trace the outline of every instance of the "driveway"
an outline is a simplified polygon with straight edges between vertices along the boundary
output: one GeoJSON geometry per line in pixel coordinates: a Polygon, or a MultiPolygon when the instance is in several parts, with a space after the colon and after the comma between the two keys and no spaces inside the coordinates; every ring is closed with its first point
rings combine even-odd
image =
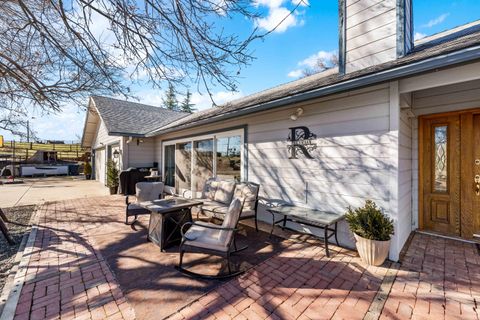
{"type": "Polygon", "coordinates": [[[83,177],[49,177],[45,178],[39,178],[21,179],[25,182],[22,184],[8,184],[0,185],[0,207],[4,208],[25,205],[39,204],[48,201],[56,201],[104,195],[108,195],[108,189],[96,181],[92,180],[84,180],[83,177]]]}

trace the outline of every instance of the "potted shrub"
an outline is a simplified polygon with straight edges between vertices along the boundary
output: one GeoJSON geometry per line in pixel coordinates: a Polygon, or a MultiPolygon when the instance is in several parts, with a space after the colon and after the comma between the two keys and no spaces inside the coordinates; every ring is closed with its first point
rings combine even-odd
{"type": "Polygon", "coordinates": [[[350,229],[353,233],[356,240],[356,246],[362,260],[369,265],[379,266],[384,262],[388,254],[391,237],[394,233],[393,221],[380,210],[373,201],[367,200],[364,206],[353,210],[349,206],[346,217],[350,229]]]}
{"type": "Polygon", "coordinates": [[[107,186],[110,190],[110,194],[116,194],[118,189],[119,183],[119,171],[115,162],[111,160],[110,159],[107,163],[107,186]]]}
{"type": "Polygon", "coordinates": [[[92,171],[92,167],[90,163],[91,162],[86,161],[84,165],[84,173],[86,180],[90,180],[91,178],[92,171]]]}

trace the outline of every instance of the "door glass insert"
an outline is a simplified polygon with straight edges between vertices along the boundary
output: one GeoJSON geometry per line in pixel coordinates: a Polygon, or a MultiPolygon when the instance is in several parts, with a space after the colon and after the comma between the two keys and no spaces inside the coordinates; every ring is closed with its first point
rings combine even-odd
{"type": "Polygon", "coordinates": [[[216,153],[217,169],[216,176],[222,179],[234,179],[238,181],[240,180],[241,168],[241,139],[242,141],[240,134],[235,136],[225,137],[221,137],[216,140],[216,153]]]}
{"type": "Polygon", "coordinates": [[[194,163],[192,172],[193,190],[197,192],[201,192],[207,179],[213,176],[213,139],[208,139],[206,140],[194,141],[194,155],[193,159],[194,163]]]}
{"type": "Polygon", "coordinates": [[[175,187],[175,145],[167,145],[169,146],[165,146],[165,159],[164,164],[165,184],[166,186],[175,187]]]}
{"type": "Polygon", "coordinates": [[[434,128],[434,191],[441,192],[447,192],[447,184],[448,156],[447,144],[448,134],[448,126],[438,126],[434,128]]]}
{"type": "Polygon", "coordinates": [[[175,171],[175,179],[177,192],[181,193],[186,190],[190,190],[191,186],[191,162],[192,142],[186,143],[180,143],[176,144],[175,161],[176,168],[175,171]]]}

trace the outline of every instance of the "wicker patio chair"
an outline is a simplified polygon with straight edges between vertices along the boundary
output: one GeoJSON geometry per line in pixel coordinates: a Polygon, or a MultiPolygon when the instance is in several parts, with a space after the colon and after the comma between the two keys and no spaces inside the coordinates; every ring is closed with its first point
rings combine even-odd
{"type": "Polygon", "coordinates": [[[233,252],[238,252],[235,241],[236,232],[238,231],[237,226],[242,208],[242,202],[239,198],[235,198],[230,205],[221,226],[211,223],[198,221],[185,223],[182,227],[182,239],[179,250],[180,252],[179,264],[176,268],[183,273],[192,277],[198,278],[217,279],[232,277],[240,274],[242,271],[231,272],[230,257],[233,252]],[[196,273],[182,267],[184,252],[203,253],[221,256],[226,258],[227,262],[228,274],[222,275],[208,275],[196,273]],[[184,228],[190,227],[186,232],[184,228]]]}
{"type": "Polygon", "coordinates": [[[139,215],[143,215],[150,214],[150,211],[138,205],[138,203],[146,201],[151,201],[156,200],[161,198],[164,190],[164,184],[161,182],[139,182],[135,184],[136,194],[136,201],[131,203],[127,194],[126,199],[126,216],[125,225],[132,225],[136,222],[139,215]],[[134,220],[130,224],[128,220],[130,216],[134,216],[134,220]]]}

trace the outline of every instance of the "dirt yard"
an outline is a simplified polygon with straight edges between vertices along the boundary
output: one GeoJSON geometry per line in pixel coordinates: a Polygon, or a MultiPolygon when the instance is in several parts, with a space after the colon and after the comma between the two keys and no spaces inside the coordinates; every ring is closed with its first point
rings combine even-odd
{"type": "Polygon", "coordinates": [[[29,223],[31,217],[35,209],[35,206],[32,205],[28,206],[23,206],[12,208],[2,209],[9,221],[6,223],[10,234],[16,243],[13,245],[9,245],[3,234],[0,233],[0,292],[1,292],[7,278],[20,245],[23,236],[30,226],[29,223]]]}

